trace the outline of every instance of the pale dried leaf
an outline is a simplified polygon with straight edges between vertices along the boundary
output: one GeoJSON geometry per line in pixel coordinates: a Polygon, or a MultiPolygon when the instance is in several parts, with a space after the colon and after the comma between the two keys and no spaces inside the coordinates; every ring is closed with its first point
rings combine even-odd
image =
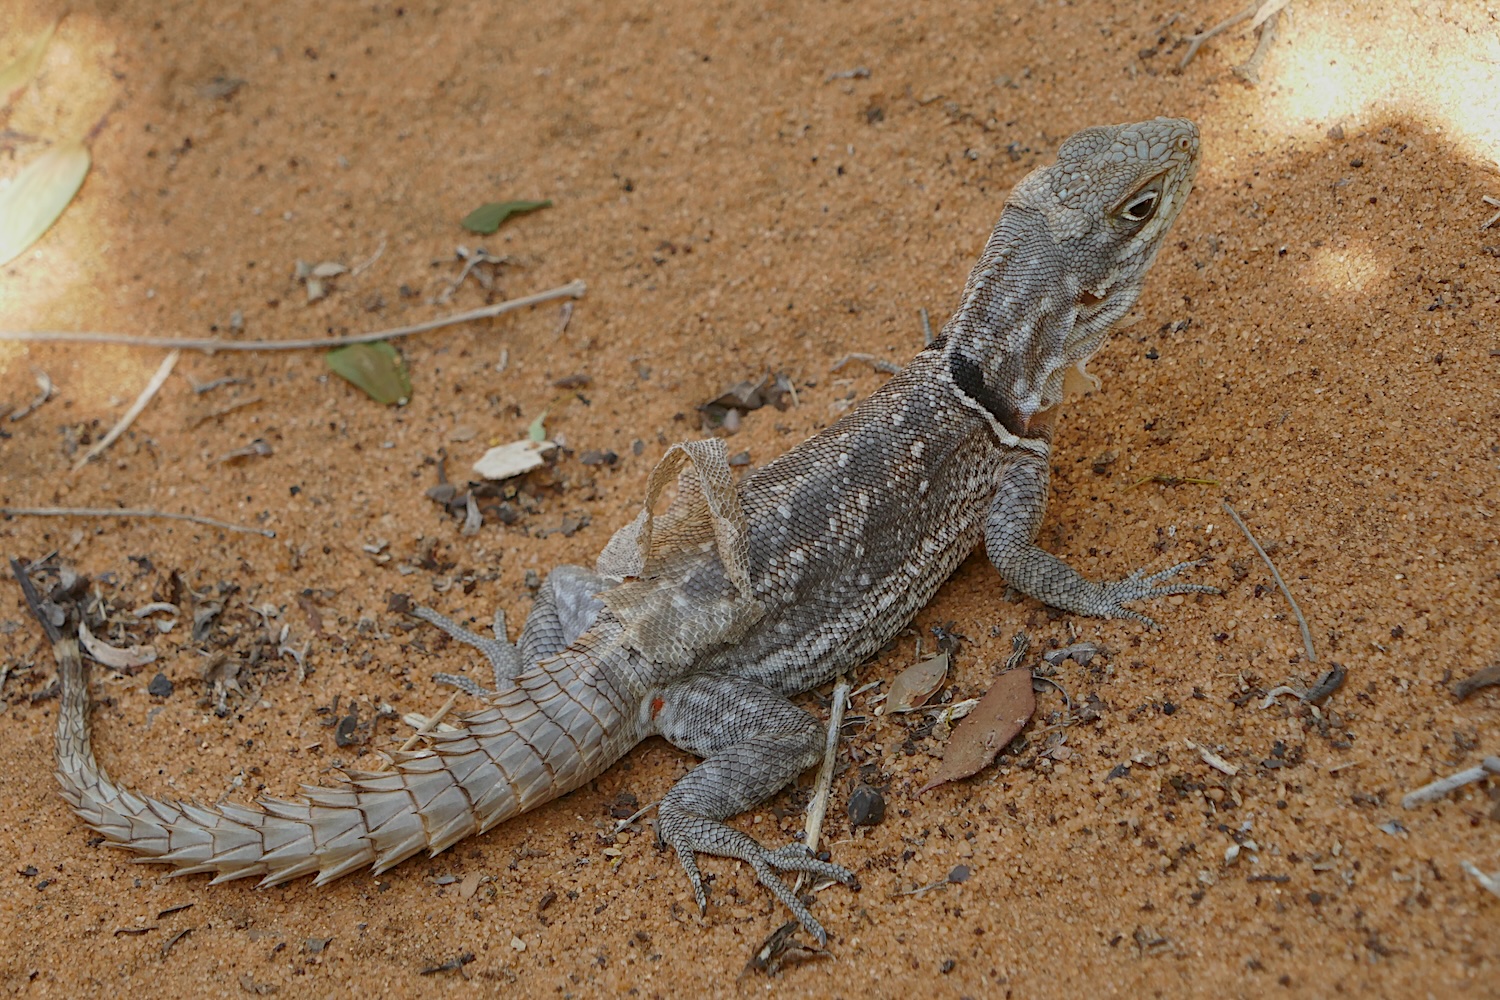
{"type": "Polygon", "coordinates": [[[0,70],[0,103],[7,102],[14,92],[30,83],[40,66],[42,59],[60,21],[55,19],[20,56],[0,70]]]}
{"type": "Polygon", "coordinates": [[[90,166],[90,153],[80,140],[56,145],[27,165],[0,193],[0,267],[19,256],[44,235],[66,208],[81,186],[90,166]]]}
{"type": "Polygon", "coordinates": [[[950,659],[948,653],[941,653],[935,656],[922,660],[902,671],[893,681],[884,708],[887,713],[905,713],[921,706],[942,684],[948,671],[950,659]]]}
{"type": "Polygon", "coordinates": [[[135,669],[155,661],[157,657],[156,651],[148,646],[114,647],[95,637],[85,623],[79,622],[79,642],[92,658],[101,664],[115,670],[126,671],[135,669]]]}
{"type": "Polygon", "coordinates": [[[944,758],[935,775],[918,793],[921,794],[944,783],[971,776],[990,764],[1004,747],[1023,729],[1036,708],[1030,670],[1018,669],[1000,674],[972,712],[959,723],[945,749],[944,758]]]}
{"type": "Polygon", "coordinates": [[[546,440],[537,441],[522,440],[491,448],[472,466],[474,473],[487,480],[502,480],[523,474],[545,464],[545,455],[556,447],[554,443],[546,440]]]}

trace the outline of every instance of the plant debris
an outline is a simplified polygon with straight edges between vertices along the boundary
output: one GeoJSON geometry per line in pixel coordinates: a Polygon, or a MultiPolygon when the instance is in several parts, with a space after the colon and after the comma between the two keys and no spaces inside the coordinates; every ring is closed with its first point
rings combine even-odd
{"type": "Polygon", "coordinates": [[[52,147],[23,168],[0,192],[0,266],[7,264],[21,255],[46,233],[69,205],[81,187],[91,165],[90,153],[82,140],[71,140],[52,147]]]}
{"type": "Polygon", "coordinates": [[[514,200],[510,201],[486,203],[467,214],[460,223],[464,228],[476,233],[489,234],[496,232],[500,225],[512,216],[523,214],[551,207],[553,203],[549,200],[514,200]]]}
{"type": "Polygon", "coordinates": [[[330,369],[379,403],[405,405],[411,396],[412,388],[408,373],[400,355],[392,345],[383,341],[366,344],[355,344],[329,351],[324,358],[330,369]]]}
{"type": "Polygon", "coordinates": [[[947,651],[919,661],[898,674],[892,683],[884,704],[876,713],[908,713],[922,706],[941,686],[949,670],[950,657],[947,651]]]}
{"type": "Polygon", "coordinates": [[[1459,701],[1467,699],[1470,695],[1477,691],[1490,686],[1500,685],[1500,663],[1479,670],[1454,684],[1453,692],[1459,701]]]}
{"type": "Polygon", "coordinates": [[[1420,805],[1436,801],[1454,790],[1490,777],[1500,775],[1500,757],[1486,757],[1479,766],[1466,769],[1450,776],[1430,783],[1404,796],[1401,801],[1403,808],[1410,810],[1420,805]]]}
{"type": "Polygon", "coordinates": [[[745,973],[757,972],[773,978],[784,968],[802,964],[820,958],[829,957],[830,953],[822,949],[804,945],[793,936],[800,927],[799,921],[791,920],[780,926],[762,942],[746,965],[745,973]]]}
{"type": "Polygon", "coordinates": [[[496,481],[510,479],[540,467],[546,463],[546,455],[555,449],[556,445],[550,441],[521,440],[491,448],[472,465],[472,471],[483,479],[496,481]]]}
{"type": "Polygon", "coordinates": [[[972,776],[990,764],[1005,746],[1019,734],[1034,713],[1036,705],[1030,670],[1013,669],[1000,674],[972,712],[959,723],[945,749],[944,758],[933,778],[918,791],[919,795],[948,782],[972,776]]]}
{"type": "Polygon", "coordinates": [[[100,664],[120,672],[129,673],[156,660],[158,655],[152,647],[146,646],[114,647],[96,638],[89,629],[86,622],[79,621],[79,643],[89,655],[100,664]]]}
{"type": "Polygon", "coordinates": [[[741,414],[770,405],[783,411],[796,403],[795,387],[784,373],[768,374],[758,382],[742,381],[731,386],[717,397],[699,407],[705,430],[723,429],[732,434],[738,432],[741,414]]]}

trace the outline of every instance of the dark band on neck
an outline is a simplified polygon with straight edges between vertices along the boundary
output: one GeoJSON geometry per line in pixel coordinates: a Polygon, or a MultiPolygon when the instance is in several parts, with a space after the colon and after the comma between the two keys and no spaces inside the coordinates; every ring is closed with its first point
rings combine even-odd
{"type": "Polygon", "coordinates": [[[953,383],[962,392],[985,410],[1002,426],[1017,438],[1024,438],[1028,436],[1015,409],[985,383],[982,368],[974,361],[959,351],[954,351],[950,356],[950,370],[953,383]]]}

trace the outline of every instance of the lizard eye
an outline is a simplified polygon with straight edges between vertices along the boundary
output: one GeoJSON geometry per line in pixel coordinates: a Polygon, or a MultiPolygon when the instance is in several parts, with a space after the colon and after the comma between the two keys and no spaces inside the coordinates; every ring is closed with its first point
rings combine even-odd
{"type": "Polygon", "coordinates": [[[1153,190],[1142,193],[1127,203],[1121,210],[1121,216],[1127,221],[1133,223],[1144,223],[1154,215],[1160,200],[1159,193],[1153,190]]]}

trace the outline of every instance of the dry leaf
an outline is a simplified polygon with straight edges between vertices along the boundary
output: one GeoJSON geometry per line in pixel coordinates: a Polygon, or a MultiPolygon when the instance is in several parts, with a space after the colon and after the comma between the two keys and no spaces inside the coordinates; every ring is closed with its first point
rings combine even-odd
{"type": "Polygon", "coordinates": [[[474,473],[487,480],[502,480],[523,474],[545,464],[545,455],[556,447],[554,443],[544,440],[540,441],[522,440],[491,448],[472,466],[474,473]]]}
{"type": "Polygon", "coordinates": [[[129,671],[155,661],[157,657],[156,651],[148,646],[113,647],[96,638],[87,627],[86,623],[79,622],[79,642],[92,658],[104,666],[120,671],[129,671]]]}
{"type": "Polygon", "coordinates": [[[905,713],[920,707],[942,684],[948,671],[950,658],[948,653],[941,653],[935,656],[922,660],[902,671],[893,682],[884,707],[887,713],[905,713]]]}
{"type": "Polygon", "coordinates": [[[945,756],[934,778],[919,790],[920,794],[947,782],[971,776],[990,764],[1004,747],[1023,729],[1035,710],[1035,698],[1030,670],[1016,669],[1000,674],[973,711],[959,723],[945,749],[945,756]]]}
{"type": "Polygon", "coordinates": [[[0,70],[0,103],[6,103],[14,92],[30,83],[38,69],[59,22],[55,19],[20,56],[0,70]]]}
{"type": "Polygon", "coordinates": [[[81,186],[90,166],[90,154],[81,141],[71,141],[54,146],[29,164],[0,192],[0,266],[7,264],[23,253],[47,231],[67,207],[81,186]]]}

